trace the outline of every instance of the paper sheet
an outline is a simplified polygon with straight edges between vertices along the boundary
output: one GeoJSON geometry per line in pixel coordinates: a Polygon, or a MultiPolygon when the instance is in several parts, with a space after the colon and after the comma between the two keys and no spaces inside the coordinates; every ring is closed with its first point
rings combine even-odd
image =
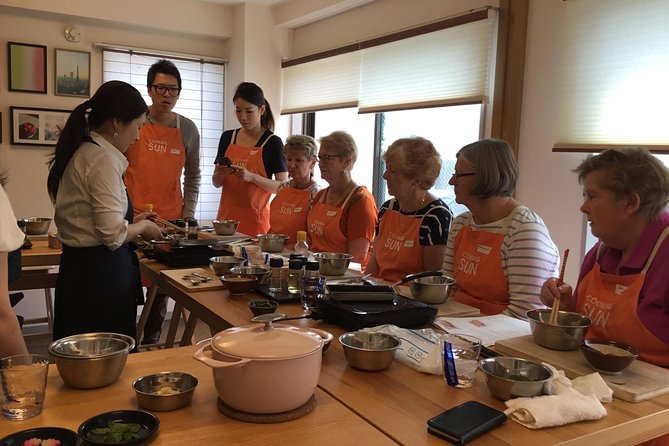
{"type": "Polygon", "coordinates": [[[459,333],[468,334],[477,337],[482,340],[484,346],[492,346],[497,340],[517,337],[531,334],[529,323],[525,321],[507,316],[503,314],[497,314],[499,315],[471,317],[438,317],[434,320],[433,324],[437,327],[449,333],[459,333]]]}

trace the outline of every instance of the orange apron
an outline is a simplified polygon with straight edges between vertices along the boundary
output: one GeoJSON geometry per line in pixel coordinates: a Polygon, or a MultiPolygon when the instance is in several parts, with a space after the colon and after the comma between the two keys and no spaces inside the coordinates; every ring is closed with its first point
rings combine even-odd
{"type": "MultiPolygon", "coordinates": [[[[223,182],[223,190],[216,219],[232,219],[241,221],[237,230],[244,234],[252,236],[259,234],[266,234],[270,227],[269,201],[271,197],[271,193],[253,184],[238,178],[232,174],[226,176],[223,182]]],[[[226,151],[226,156],[231,160],[233,165],[243,167],[250,172],[267,177],[263,161],[262,150],[271,135],[258,147],[243,147],[236,144],[236,137],[240,129],[236,129],[231,142],[226,151]]]]}
{"type": "Polygon", "coordinates": [[[622,275],[602,273],[597,261],[592,270],[583,278],[578,286],[578,298],[577,307],[579,312],[586,315],[592,320],[592,324],[587,333],[587,338],[604,338],[631,344],[639,347],[641,360],[663,367],[669,367],[669,346],[651,333],[639,319],[637,313],[637,308],[639,297],[645,278],[646,273],[651,264],[658,249],[669,232],[667,227],[658,239],[643,269],[638,274],[622,275]]]}
{"type": "Polygon", "coordinates": [[[140,139],[133,144],[126,152],[129,165],[124,176],[124,181],[132,202],[136,209],[144,209],[144,205],[148,203],[153,204],[153,211],[165,219],[177,219],[182,218],[183,199],[181,187],[181,178],[186,158],[185,149],[180,129],[180,118],[177,114],[177,127],[173,128],[160,125],[147,123],[140,129],[140,139]]]}
{"type": "Polygon", "coordinates": [[[379,232],[375,255],[379,270],[378,275],[386,280],[394,282],[409,274],[423,272],[423,249],[419,242],[419,235],[422,218],[418,218],[414,215],[406,215],[392,209],[395,201],[393,198],[379,223],[379,232]]]}
{"type": "Polygon", "coordinates": [[[454,295],[455,300],[477,308],[484,314],[498,314],[505,310],[509,302],[509,296],[508,281],[505,276],[502,266],[502,245],[506,230],[506,222],[504,230],[500,233],[473,230],[470,225],[464,225],[454,240],[454,260],[453,266],[457,289],[454,295]]]}
{"type": "Polygon", "coordinates": [[[335,206],[324,203],[325,198],[329,190],[329,186],[314,205],[307,218],[308,230],[311,241],[311,250],[315,252],[331,252],[348,253],[348,238],[341,232],[340,223],[343,210],[351,197],[358,187],[353,188],[340,206],[335,206]]]}
{"type": "Polygon", "coordinates": [[[273,232],[289,236],[289,239],[285,242],[289,245],[296,242],[296,232],[302,230],[307,230],[307,217],[309,210],[309,202],[312,192],[308,189],[302,190],[291,187],[287,187],[278,192],[270,204],[270,218],[271,228],[273,232]]]}

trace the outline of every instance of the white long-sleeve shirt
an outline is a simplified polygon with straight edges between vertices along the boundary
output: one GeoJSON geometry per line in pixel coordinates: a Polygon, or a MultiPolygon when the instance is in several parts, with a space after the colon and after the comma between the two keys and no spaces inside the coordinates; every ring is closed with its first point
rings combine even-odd
{"type": "Polygon", "coordinates": [[[129,163],[121,152],[99,134],[91,132],[91,137],[96,143],[84,142],[75,153],[66,168],[60,183],[55,205],[55,222],[58,229],[58,237],[65,245],[73,247],[88,247],[104,245],[113,251],[121,246],[127,237],[128,223],[125,219],[128,203],[125,186],[122,177],[129,163]]]}

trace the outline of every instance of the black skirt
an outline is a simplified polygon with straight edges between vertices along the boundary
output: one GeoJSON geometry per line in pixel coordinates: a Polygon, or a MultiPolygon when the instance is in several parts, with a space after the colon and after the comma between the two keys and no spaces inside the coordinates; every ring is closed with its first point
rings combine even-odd
{"type": "Polygon", "coordinates": [[[104,246],[77,248],[64,246],[55,290],[54,323],[53,340],[72,335],[93,332],[108,332],[121,333],[136,338],[136,324],[137,304],[143,302],[143,296],[140,278],[138,261],[135,253],[126,244],[113,251],[104,246]]]}

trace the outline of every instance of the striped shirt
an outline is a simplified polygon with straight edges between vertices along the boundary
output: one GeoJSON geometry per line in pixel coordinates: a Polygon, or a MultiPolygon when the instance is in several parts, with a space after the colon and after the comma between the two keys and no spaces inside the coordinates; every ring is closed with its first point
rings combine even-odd
{"type": "Polygon", "coordinates": [[[440,199],[436,199],[417,211],[413,212],[405,212],[401,211],[399,200],[392,199],[385,202],[379,211],[377,223],[375,229],[375,234],[378,238],[379,232],[379,225],[383,216],[389,207],[392,206],[392,210],[397,211],[404,215],[408,215],[422,219],[419,234],[419,244],[423,246],[445,245],[447,241],[449,230],[453,217],[451,212],[447,205],[440,199]]]}
{"type": "Polygon", "coordinates": [[[491,223],[479,225],[474,222],[471,212],[465,212],[454,219],[448,239],[443,268],[445,273],[452,276],[454,271],[454,240],[464,225],[469,224],[473,230],[497,233],[505,233],[501,250],[503,271],[509,285],[509,305],[503,313],[513,317],[525,319],[525,312],[531,309],[544,307],[539,298],[542,285],[548,278],[557,276],[559,267],[559,254],[557,248],[551,239],[547,228],[539,215],[524,206],[519,206],[504,219],[491,223]]]}

